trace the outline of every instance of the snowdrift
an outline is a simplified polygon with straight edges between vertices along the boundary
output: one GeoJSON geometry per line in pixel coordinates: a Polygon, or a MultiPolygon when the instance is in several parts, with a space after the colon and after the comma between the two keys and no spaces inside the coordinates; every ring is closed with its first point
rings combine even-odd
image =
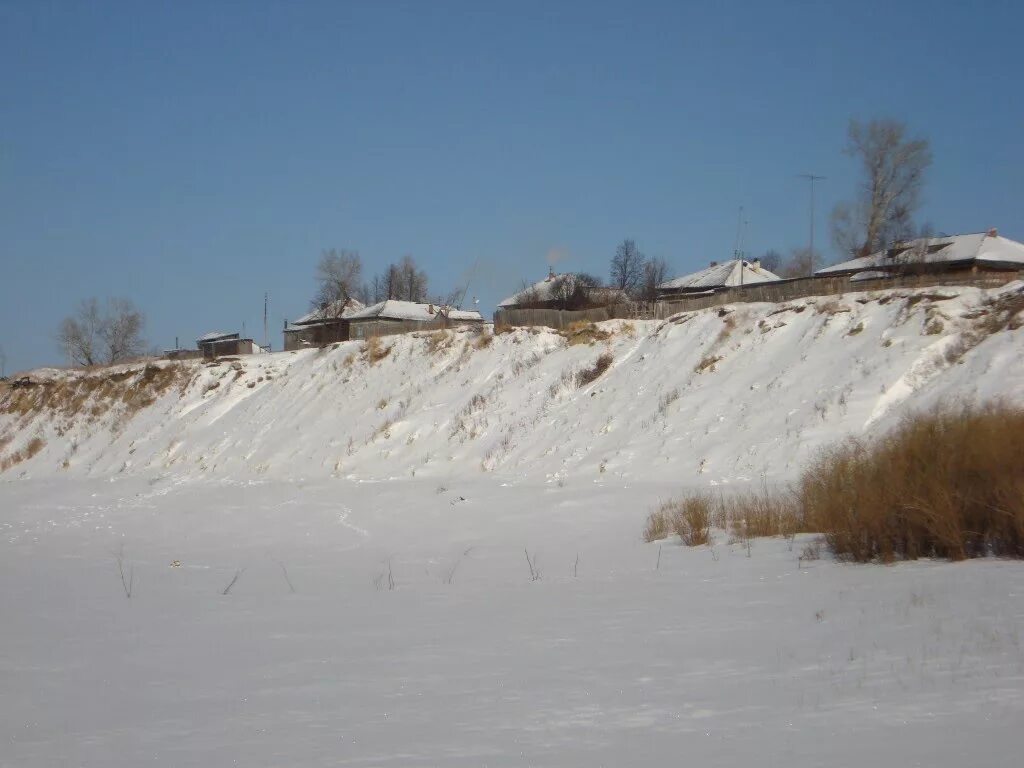
{"type": "Polygon", "coordinates": [[[994,290],[963,288],[900,290],[803,299],[784,304],[740,304],[679,314],[666,321],[610,321],[568,336],[537,327],[497,334],[469,330],[416,334],[214,362],[153,363],[92,372],[36,371],[37,386],[0,389],[0,476],[9,479],[65,474],[103,477],[118,473],[180,476],[300,478],[333,476],[359,480],[462,477],[490,472],[506,481],[668,482],[692,485],[787,481],[824,446],[849,434],[873,434],[909,411],[946,399],[1024,399],[1024,361],[1019,311],[1024,304],[1024,282],[994,290]]]}

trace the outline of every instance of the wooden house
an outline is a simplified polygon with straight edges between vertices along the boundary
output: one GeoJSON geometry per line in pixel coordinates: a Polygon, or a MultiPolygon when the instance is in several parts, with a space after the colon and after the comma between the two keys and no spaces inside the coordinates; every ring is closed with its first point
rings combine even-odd
{"type": "Polygon", "coordinates": [[[462,310],[439,305],[395,300],[386,300],[365,308],[348,316],[350,339],[364,339],[376,336],[390,335],[420,330],[438,329],[483,324],[483,318],[479,312],[462,310]]]}
{"type": "Polygon", "coordinates": [[[665,281],[657,286],[658,300],[670,300],[679,298],[713,294],[728,289],[738,288],[749,285],[778,281],[783,279],[762,267],[758,260],[734,259],[720,263],[713,261],[710,266],[700,271],[665,281]]]}
{"type": "Polygon", "coordinates": [[[983,275],[1007,281],[1018,279],[1024,270],[1024,244],[998,235],[996,228],[986,232],[917,239],[898,243],[888,249],[821,269],[814,274],[819,277],[847,276],[852,281],[890,278],[905,275],[941,275],[954,278],[962,277],[966,282],[983,275]]]}
{"type": "Polygon", "coordinates": [[[312,347],[321,347],[332,343],[349,340],[350,336],[349,318],[353,314],[365,308],[361,302],[351,298],[336,301],[330,304],[326,304],[290,323],[286,321],[284,331],[284,350],[288,351],[312,347]]]}

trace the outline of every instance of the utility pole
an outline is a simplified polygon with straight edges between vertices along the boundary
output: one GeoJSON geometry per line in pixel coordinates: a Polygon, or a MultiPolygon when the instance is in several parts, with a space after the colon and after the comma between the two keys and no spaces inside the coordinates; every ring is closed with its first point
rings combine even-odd
{"type": "Polygon", "coordinates": [[[740,285],[742,286],[744,281],[743,268],[743,247],[746,228],[749,222],[743,217],[744,209],[741,205],[738,210],[737,223],[737,229],[734,253],[734,258],[740,262],[740,285]]]}
{"type": "Polygon", "coordinates": [[[824,180],[828,177],[807,173],[798,175],[799,177],[808,180],[810,192],[810,209],[809,242],[809,255],[811,266],[811,272],[814,273],[814,240],[815,218],[815,182],[824,180]]]}

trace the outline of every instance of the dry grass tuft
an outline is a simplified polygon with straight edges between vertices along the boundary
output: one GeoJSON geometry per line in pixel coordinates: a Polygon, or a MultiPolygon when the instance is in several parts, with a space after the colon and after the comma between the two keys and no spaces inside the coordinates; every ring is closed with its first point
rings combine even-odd
{"type": "Polygon", "coordinates": [[[591,368],[579,371],[576,375],[576,385],[578,389],[595,381],[609,369],[614,359],[610,352],[603,352],[595,361],[591,368]]]}
{"type": "Polygon", "coordinates": [[[30,459],[39,453],[45,447],[45,443],[40,437],[33,437],[24,448],[0,459],[0,472],[3,472],[20,463],[30,459]]]}
{"type": "Polygon", "coordinates": [[[373,336],[365,340],[362,352],[364,358],[370,365],[374,365],[387,357],[391,353],[392,347],[385,347],[379,336],[373,336]]]}
{"type": "Polygon", "coordinates": [[[696,546],[709,544],[711,540],[711,529],[714,505],[712,499],[705,495],[697,494],[661,503],[657,509],[648,516],[643,535],[644,541],[649,542],[665,539],[672,533],[677,534],[685,546],[696,546]]]}
{"type": "Polygon", "coordinates": [[[484,326],[475,337],[473,343],[473,347],[478,350],[486,349],[493,343],[494,335],[484,326]]]}
{"type": "Polygon", "coordinates": [[[664,504],[660,508],[649,515],[644,529],[643,536],[644,541],[649,543],[654,541],[666,539],[672,530],[669,517],[664,504]]]}
{"type": "Polygon", "coordinates": [[[426,335],[426,348],[428,353],[432,355],[451,347],[455,335],[444,329],[439,329],[426,335]]]}
{"type": "Polygon", "coordinates": [[[770,492],[767,487],[762,487],[761,491],[735,494],[723,497],[720,502],[724,523],[723,527],[728,527],[736,537],[742,540],[761,537],[791,536],[808,529],[796,498],[791,494],[783,492],[775,493],[770,492]]]}
{"type": "Polygon", "coordinates": [[[694,368],[694,372],[699,374],[708,371],[713,372],[717,363],[721,361],[724,357],[713,355],[705,355],[694,368]]]}
{"type": "Polygon", "coordinates": [[[673,505],[672,520],[673,529],[686,546],[697,546],[709,544],[711,539],[712,502],[709,497],[702,495],[684,497],[673,505]]]}
{"type": "Polygon", "coordinates": [[[1024,409],[998,404],[940,409],[908,417],[891,432],[873,443],[852,439],[829,451],[803,473],[799,486],[799,500],[811,527],[824,533],[829,546],[838,557],[861,562],[930,556],[956,560],[987,555],[1024,557],[1024,463],[1024,409]]]}
{"type": "Polygon", "coordinates": [[[599,328],[592,322],[573,322],[564,330],[560,333],[567,339],[569,345],[586,344],[592,345],[599,341],[604,341],[612,337],[613,334],[607,330],[599,328]]]}

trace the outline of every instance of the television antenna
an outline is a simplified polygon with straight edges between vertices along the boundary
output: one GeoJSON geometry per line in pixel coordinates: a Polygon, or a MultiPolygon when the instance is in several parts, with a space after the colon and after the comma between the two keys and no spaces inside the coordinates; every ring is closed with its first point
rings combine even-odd
{"type": "Polygon", "coordinates": [[[814,263],[814,242],[815,220],[815,182],[825,180],[827,177],[810,173],[798,174],[799,178],[805,179],[809,182],[810,200],[809,248],[809,255],[812,274],[814,263]]]}

